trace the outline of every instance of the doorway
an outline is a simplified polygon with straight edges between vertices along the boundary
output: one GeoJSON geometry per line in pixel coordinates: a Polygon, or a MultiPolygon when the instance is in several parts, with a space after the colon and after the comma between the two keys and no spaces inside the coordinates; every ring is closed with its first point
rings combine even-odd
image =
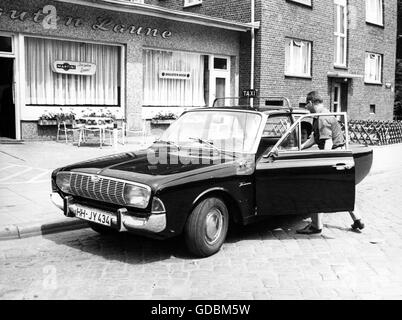
{"type": "MultiPolygon", "coordinates": [[[[230,58],[222,56],[215,56],[211,55],[209,58],[210,74],[210,99],[209,104],[211,107],[216,97],[217,98],[222,98],[230,96],[230,58]]],[[[225,100],[220,100],[215,106],[223,106],[229,102],[225,100]]]]}
{"type": "Polygon", "coordinates": [[[348,87],[348,83],[345,83],[335,82],[333,86],[332,95],[332,100],[331,111],[334,112],[347,112],[347,103],[348,87]]]}
{"type": "Polygon", "coordinates": [[[3,70],[0,74],[0,137],[5,137],[14,139],[16,138],[15,117],[15,107],[13,91],[14,73],[14,59],[12,58],[0,57],[0,70],[3,70]]]}

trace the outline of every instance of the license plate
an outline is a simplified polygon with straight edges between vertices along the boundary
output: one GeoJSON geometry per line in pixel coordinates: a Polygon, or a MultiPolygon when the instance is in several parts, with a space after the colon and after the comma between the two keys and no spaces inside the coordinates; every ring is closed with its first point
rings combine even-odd
{"type": "Polygon", "coordinates": [[[78,206],[76,206],[75,210],[75,214],[77,218],[83,219],[89,221],[108,226],[111,226],[112,222],[112,218],[113,216],[108,214],[104,212],[99,211],[95,209],[89,208],[85,208],[78,206]]]}

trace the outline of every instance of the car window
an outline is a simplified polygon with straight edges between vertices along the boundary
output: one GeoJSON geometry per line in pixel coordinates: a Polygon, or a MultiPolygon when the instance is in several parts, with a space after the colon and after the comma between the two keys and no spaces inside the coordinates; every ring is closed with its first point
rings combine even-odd
{"type": "Polygon", "coordinates": [[[280,137],[289,129],[291,125],[291,121],[290,116],[282,115],[280,116],[269,116],[265,125],[265,127],[263,133],[263,137],[280,137]]]}

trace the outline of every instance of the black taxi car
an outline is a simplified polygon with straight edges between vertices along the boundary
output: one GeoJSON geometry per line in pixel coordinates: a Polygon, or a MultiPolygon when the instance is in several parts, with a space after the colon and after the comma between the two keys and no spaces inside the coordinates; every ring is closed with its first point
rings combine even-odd
{"type": "MultiPolygon", "coordinates": [[[[264,216],[346,211],[353,210],[355,202],[355,187],[369,172],[372,162],[372,149],[365,147],[351,148],[347,139],[345,149],[327,150],[309,149],[301,150],[302,123],[311,123],[313,117],[318,117],[326,114],[310,114],[304,109],[293,109],[287,106],[250,108],[250,105],[243,106],[222,100],[219,106],[194,109],[183,113],[163,134],[160,139],[144,150],[115,154],[78,163],[54,170],[52,174],[52,201],[63,211],[65,216],[87,220],[90,227],[101,233],[120,232],[126,231],[162,239],[183,234],[188,249],[195,255],[202,257],[214,254],[221,248],[228,230],[229,220],[245,225],[257,220],[264,216]]],[[[346,113],[332,113],[340,120],[347,124],[346,113]]],[[[347,126],[344,126],[346,138],[348,137],[347,126]]]]}

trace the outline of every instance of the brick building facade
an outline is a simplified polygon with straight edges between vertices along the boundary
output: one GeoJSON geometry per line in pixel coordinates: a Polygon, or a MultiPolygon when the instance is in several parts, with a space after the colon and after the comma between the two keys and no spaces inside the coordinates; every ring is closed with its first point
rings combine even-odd
{"type": "Polygon", "coordinates": [[[36,138],[44,132],[38,124],[38,119],[45,111],[72,110],[79,115],[87,109],[112,111],[126,121],[129,130],[141,130],[144,123],[159,113],[180,113],[187,109],[211,104],[216,96],[235,96],[250,87],[251,43],[251,29],[255,28],[255,51],[254,86],[260,96],[287,96],[295,106],[303,105],[307,91],[317,90],[321,92],[331,110],[347,111],[351,119],[392,119],[395,90],[395,59],[397,11],[397,0],[255,0],[255,24],[251,25],[251,0],[40,0],[22,1],[2,0],[0,4],[0,65],[9,72],[0,77],[1,112],[1,118],[6,119],[0,135],[25,139],[36,138]],[[96,74],[65,74],[80,64],[95,65],[96,74]],[[52,11],[56,12],[56,19],[52,18],[52,11]]]}

